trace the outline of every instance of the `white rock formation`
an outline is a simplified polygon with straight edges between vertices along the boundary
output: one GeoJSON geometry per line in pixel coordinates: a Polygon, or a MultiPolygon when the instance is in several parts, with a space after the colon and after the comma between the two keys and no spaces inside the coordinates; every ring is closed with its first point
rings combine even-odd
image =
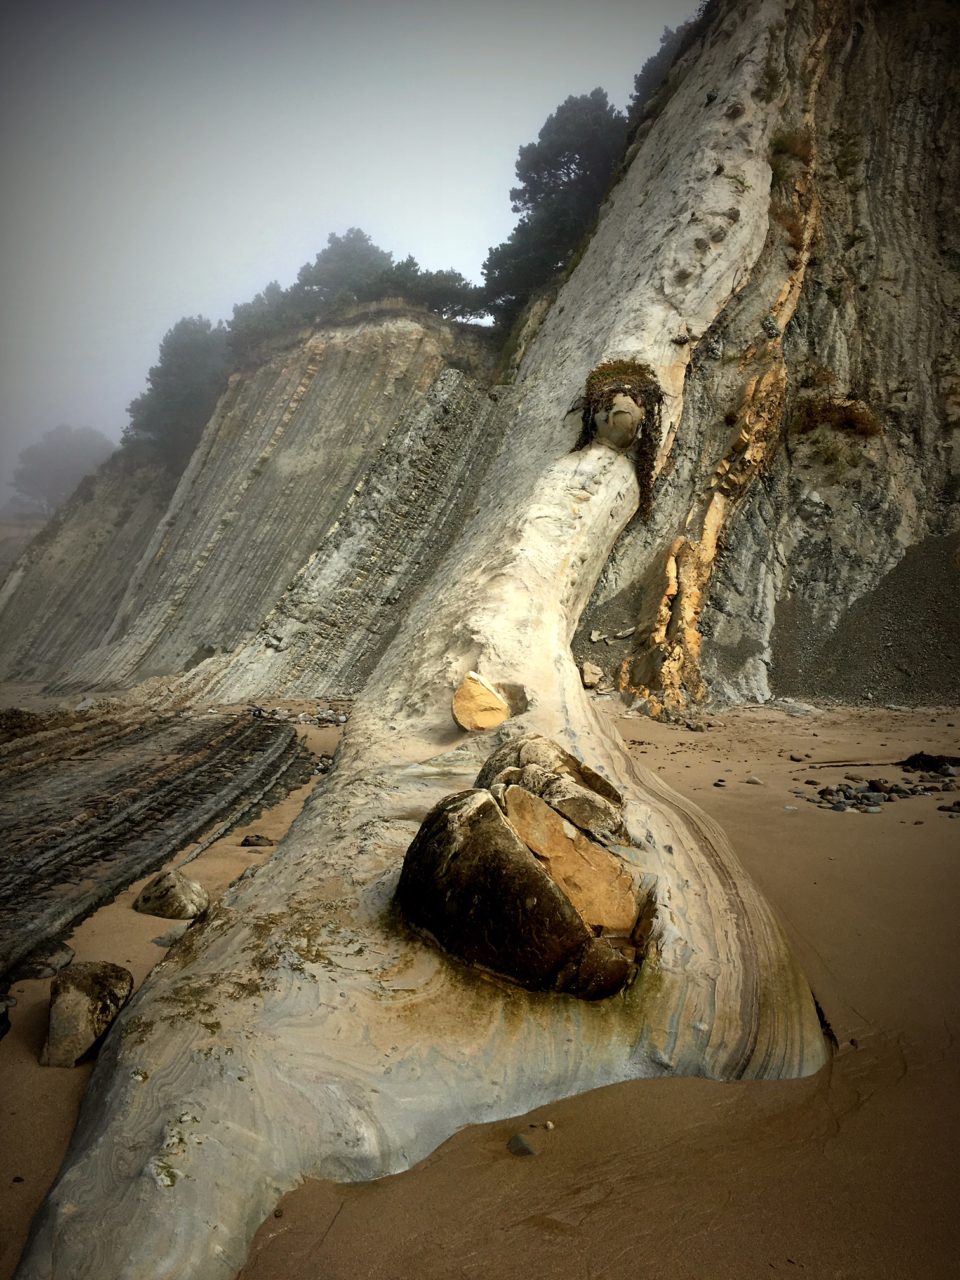
{"type": "Polygon", "coordinates": [[[694,63],[610,199],[591,244],[523,358],[500,449],[449,553],[425,586],[358,701],[334,768],[268,864],[239,883],[152,975],[109,1040],[61,1177],[40,1216],[20,1273],[21,1279],[230,1278],[242,1263],[250,1236],[279,1196],[306,1175],[361,1180],[405,1169],[463,1124],[517,1113],[576,1091],[631,1077],[686,1073],[720,1078],[797,1076],[819,1069],[826,1057],[814,1003],[774,917],[741,869],[717,825],[630,758],[593,709],[570,653],[571,636],[612,548],[639,504],[633,459],[599,441],[571,453],[581,425],[576,402],[591,368],[615,355],[649,363],[664,391],[665,452],[679,428],[691,343],[676,345],[676,334],[704,335],[752,270],[768,232],[766,144],[776,113],[751,94],[764,75],[772,24],[785,18],[782,0],[753,0],[728,16],[698,47],[694,63]],[[598,1004],[527,992],[466,971],[398,928],[388,909],[403,853],[425,813],[446,794],[470,786],[497,735],[464,735],[450,717],[451,698],[468,670],[522,696],[525,707],[497,733],[537,731],[564,744],[623,790],[632,869],[656,902],[650,949],[636,985],[598,1004]],[[724,231],[723,251],[696,258],[697,223],[724,231]],[[737,117],[702,105],[716,88],[745,107],[737,117]]]}

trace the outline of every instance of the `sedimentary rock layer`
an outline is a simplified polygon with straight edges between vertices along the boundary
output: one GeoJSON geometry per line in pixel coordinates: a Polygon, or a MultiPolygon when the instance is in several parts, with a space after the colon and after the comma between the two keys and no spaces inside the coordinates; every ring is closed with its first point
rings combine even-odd
{"type": "Polygon", "coordinates": [[[0,837],[4,854],[0,869],[0,983],[20,959],[79,920],[105,900],[176,854],[217,822],[238,817],[288,775],[295,786],[311,758],[300,744],[293,726],[266,719],[220,715],[195,718],[96,718],[18,739],[0,748],[0,837]]]}
{"type": "Polygon", "coordinates": [[[174,481],[161,465],[138,464],[116,455],[93,476],[87,478],[19,558],[0,589],[0,677],[35,680],[68,663],[99,642],[111,624],[129,580],[170,499],[174,481]]]}
{"type": "MultiPolygon", "coordinates": [[[[618,545],[584,619],[576,648],[653,709],[681,710],[706,699],[762,699],[776,693],[892,697],[901,702],[957,698],[951,622],[936,600],[955,598],[960,582],[956,558],[933,550],[958,525],[960,482],[960,227],[951,212],[960,200],[960,145],[956,125],[955,57],[960,21],[955,7],[932,4],[837,6],[829,13],[799,4],[757,34],[762,77],[749,93],[731,92],[729,82],[702,83],[707,111],[726,124],[722,144],[707,154],[731,192],[731,217],[743,217],[747,204],[766,214],[763,246],[741,269],[729,302],[705,329],[689,323],[677,331],[689,359],[683,422],[662,462],[649,518],[632,526],[618,545]],[[929,605],[923,638],[912,609],[893,627],[885,600],[903,595],[892,572],[914,545],[929,605]],[[858,664],[855,645],[843,662],[834,661],[836,642],[853,627],[869,636],[882,625],[889,660],[858,664]],[[590,630],[610,634],[634,628],[632,635],[591,647],[590,630]]],[[[697,203],[689,209],[683,268],[699,274],[730,257],[725,225],[697,203]]],[[[711,37],[721,44],[737,20],[732,8],[711,37]]],[[[701,62],[677,71],[695,84],[701,62]]]]}

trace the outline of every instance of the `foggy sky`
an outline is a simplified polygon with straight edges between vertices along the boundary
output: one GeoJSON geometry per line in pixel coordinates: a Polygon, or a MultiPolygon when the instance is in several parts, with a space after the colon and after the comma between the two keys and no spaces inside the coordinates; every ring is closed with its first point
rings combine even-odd
{"type": "Polygon", "coordinates": [[[286,287],[333,233],[358,225],[397,257],[412,253],[426,269],[454,267],[476,282],[489,247],[505,239],[517,219],[508,206],[517,148],[535,138],[546,117],[564,98],[602,85],[619,107],[626,105],[635,72],[657,47],[664,25],[676,26],[691,14],[695,0],[333,0],[103,0],[18,0],[0,18],[0,298],[0,504],[10,495],[5,483],[23,446],[60,422],[93,426],[118,439],[130,400],[142,391],[162,335],[184,314],[229,319],[234,303],[248,300],[273,278],[286,287]]]}

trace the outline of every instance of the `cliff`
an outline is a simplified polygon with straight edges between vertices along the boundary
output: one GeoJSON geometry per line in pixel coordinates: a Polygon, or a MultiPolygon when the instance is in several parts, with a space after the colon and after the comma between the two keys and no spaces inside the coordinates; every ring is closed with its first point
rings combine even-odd
{"type": "MultiPolygon", "coordinates": [[[[149,677],[182,673],[248,642],[269,660],[256,678],[234,681],[226,696],[250,697],[270,691],[356,690],[449,536],[453,497],[481,471],[490,448],[489,337],[482,330],[442,322],[428,313],[390,303],[365,309],[233,377],[177,487],[161,467],[135,467],[120,456],[84,482],[76,496],[20,558],[0,593],[0,671],[7,679],[47,679],[55,690],[121,689],[149,677]]],[[[216,661],[202,676],[215,692],[216,661]]]]}
{"type": "Polygon", "coordinates": [[[166,508],[174,486],[165,468],[154,464],[136,465],[116,454],[94,475],[84,479],[73,495],[18,558],[0,588],[0,677],[36,681],[81,656],[99,642],[113,620],[129,579],[166,508]]]}

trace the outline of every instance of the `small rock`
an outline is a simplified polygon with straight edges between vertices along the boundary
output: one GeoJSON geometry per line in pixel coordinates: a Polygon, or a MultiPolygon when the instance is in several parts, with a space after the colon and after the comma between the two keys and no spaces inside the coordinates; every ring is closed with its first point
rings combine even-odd
{"type": "Polygon", "coordinates": [[[745,783],[749,785],[764,785],[761,779],[753,775],[746,777],[745,783]]]}
{"type": "Polygon", "coordinates": [[[789,756],[790,761],[800,763],[798,762],[803,762],[804,757],[796,753],[791,753],[789,756]]]}
{"type": "Polygon", "coordinates": [[[882,806],[878,805],[868,805],[863,808],[863,812],[870,814],[876,814],[882,812],[882,806]]]}
{"type": "Polygon", "coordinates": [[[260,834],[249,834],[242,839],[241,843],[241,847],[269,847],[274,845],[275,841],[268,837],[260,834]]]}
{"type": "Polygon", "coordinates": [[[168,919],[193,919],[206,911],[209,905],[209,894],[198,882],[189,879],[177,870],[169,870],[158,875],[145,886],[133,905],[134,910],[168,919]]]}
{"type": "Polygon", "coordinates": [[[536,1154],[535,1150],[521,1134],[515,1134],[507,1142],[507,1150],[512,1154],[516,1156],[532,1156],[536,1154]]]}
{"type": "Polygon", "coordinates": [[[40,1065],[70,1067],[88,1051],[112,1023],[132,992],[133,978],[129,971],[119,966],[103,962],[73,964],[52,982],[48,1035],[39,1059],[40,1065]]]}
{"type": "Polygon", "coordinates": [[[586,660],[582,665],[581,670],[581,677],[584,688],[596,688],[600,683],[603,678],[604,674],[601,668],[597,665],[586,660]]]}
{"type": "Polygon", "coordinates": [[[726,784],[725,780],[719,779],[714,782],[713,786],[716,788],[725,788],[726,784]]]}
{"type": "Polygon", "coordinates": [[[793,805],[785,805],[783,809],[787,812],[798,812],[798,807],[793,805]]]}
{"type": "Polygon", "coordinates": [[[591,643],[597,643],[607,638],[603,633],[596,629],[593,629],[590,634],[590,639],[591,643]]]}

